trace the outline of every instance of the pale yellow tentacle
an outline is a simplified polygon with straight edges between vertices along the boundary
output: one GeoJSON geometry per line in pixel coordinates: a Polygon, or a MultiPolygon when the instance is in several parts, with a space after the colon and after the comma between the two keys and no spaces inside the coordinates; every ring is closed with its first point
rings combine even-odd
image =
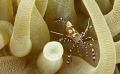
{"type": "Polygon", "coordinates": [[[42,17],[44,17],[47,7],[48,3],[48,0],[36,0],[35,4],[38,10],[42,17]]]}
{"type": "Polygon", "coordinates": [[[0,0],[0,20],[5,20],[11,22],[13,25],[13,17],[14,13],[13,13],[12,0],[0,0]]]}
{"type": "Polygon", "coordinates": [[[37,60],[37,65],[40,73],[43,74],[53,74],[57,72],[60,68],[62,66],[63,60],[62,56],[63,54],[63,49],[62,45],[58,42],[53,41],[48,43],[47,43],[44,48],[42,53],[40,54],[37,60]]]}
{"type": "Polygon", "coordinates": [[[30,27],[31,15],[35,0],[21,0],[18,8],[17,15],[16,15],[14,27],[12,36],[10,42],[10,49],[13,54],[18,57],[22,57],[25,56],[30,52],[32,45],[30,38],[30,27]]]}
{"type": "Polygon", "coordinates": [[[120,41],[116,42],[115,41],[116,53],[116,64],[119,63],[120,63],[120,41]]]}
{"type": "Polygon", "coordinates": [[[90,16],[94,25],[95,30],[97,35],[100,48],[100,59],[97,67],[95,68],[93,73],[96,74],[112,74],[114,71],[115,66],[116,62],[116,53],[115,48],[111,34],[106,22],[98,6],[94,0],[89,1],[87,0],[83,0],[83,2],[85,5],[86,9],[87,9],[90,16]]]}
{"type": "Polygon", "coordinates": [[[22,71],[26,64],[26,59],[24,58],[20,58],[13,56],[3,56],[5,57],[0,57],[0,74],[18,74],[22,71]]]}
{"type": "Polygon", "coordinates": [[[120,31],[120,0],[115,0],[114,2],[113,9],[110,11],[112,12],[110,12],[106,15],[105,16],[106,21],[110,29],[111,33],[113,37],[119,33],[120,31]]]}
{"type": "Polygon", "coordinates": [[[44,46],[48,41],[49,43],[50,38],[49,31],[47,25],[43,19],[43,18],[39,12],[38,11],[36,7],[37,6],[34,6],[31,17],[31,20],[30,27],[31,25],[30,29],[30,33],[31,31],[30,35],[32,43],[32,49],[30,55],[28,57],[32,60],[33,59],[37,59],[38,55],[42,50],[44,46]]]}

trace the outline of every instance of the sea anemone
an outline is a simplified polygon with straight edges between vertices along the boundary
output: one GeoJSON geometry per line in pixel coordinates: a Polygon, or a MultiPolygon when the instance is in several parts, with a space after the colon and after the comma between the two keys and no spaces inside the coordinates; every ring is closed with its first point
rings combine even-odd
{"type": "Polygon", "coordinates": [[[120,40],[120,0],[0,0],[0,57],[0,74],[119,74],[120,66],[119,67],[120,59],[120,40]],[[78,56],[76,48],[72,51],[72,60],[69,65],[66,65],[67,56],[69,52],[69,49],[72,47],[73,43],[71,42],[57,42],[56,40],[60,38],[65,38],[65,36],[62,36],[50,33],[50,31],[52,31],[66,35],[68,35],[66,31],[65,26],[62,22],[54,22],[59,18],[63,18],[71,22],[76,31],[80,33],[85,31],[86,28],[88,24],[93,25],[93,27],[89,29],[86,35],[86,37],[93,37],[97,43],[96,43],[91,40],[86,40],[86,42],[93,44],[95,51],[96,56],[96,60],[94,63],[92,60],[91,49],[89,48],[88,52],[88,56],[85,55],[85,49],[81,47],[80,48],[80,49],[82,56],[78,56]],[[90,22],[88,22],[88,19],[90,19],[90,22]]]}

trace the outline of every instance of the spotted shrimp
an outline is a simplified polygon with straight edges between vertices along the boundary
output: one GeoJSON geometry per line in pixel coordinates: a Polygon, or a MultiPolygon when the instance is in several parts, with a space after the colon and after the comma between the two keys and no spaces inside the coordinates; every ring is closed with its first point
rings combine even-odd
{"type": "MultiPolygon", "coordinates": [[[[88,21],[88,25],[84,32],[78,33],[73,26],[71,22],[63,19],[64,18],[60,18],[55,21],[56,22],[62,21],[65,26],[66,26],[66,30],[68,34],[69,35],[66,35],[68,37],[72,39],[63,38],[57,39],[60,43],[62,41],[66,42],[64,41],[74,42],[74,45],[73,43],[72,47],[69,52],[68,55],[66,63],[67,64],[69,65],[72,58],[71,55],[71,53],[75,46],[76,48],[77,46],[78,52],[78,53],[81,57],[82,56],[79,50],[79,48],[78,44],[79,44],[86,49],[86,56],[88,56],[88,47],[86,45],[90,46],[92,50],[92,57],[94,62],[96,60],[94,48],[92,44],[90,43],[84,42],[84,40],[90,39],[95,42],[96,42],[92,37],[88,37],[84,38],[85,37],[87,32],[89,28],[93,27],[93,25],[89,25],[90,18],[88,21]]],[[[60,35],[64,35],[64,34],[59,33],[52,31],[49,32],[60,35]]]]}

